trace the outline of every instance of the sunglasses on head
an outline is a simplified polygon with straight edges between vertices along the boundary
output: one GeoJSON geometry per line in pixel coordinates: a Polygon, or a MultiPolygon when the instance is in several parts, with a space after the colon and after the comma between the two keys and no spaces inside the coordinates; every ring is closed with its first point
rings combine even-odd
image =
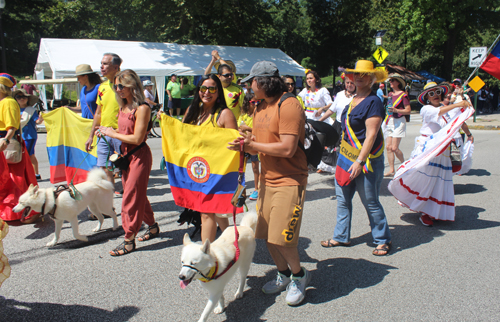
{"type": "Polygon", "coordinates": [[[212,94],[217,92],[217,87],[213,86],[208,87],[206,86],[201,86],[200,89],[201,92],[204,93],[208,90],[210,94],[211,92],[212,94]]]}
{"type": "Polygon", "coordinates": [[[125,86],[122,84],[114,84],[113,87],[115,91],[119,90],[121,91],[127,86],[125,86]]]}
{"type": "Polygon", "coordinates": [[[19,99],[28,98],[25,96],[21,95],[17,95],[16,94],[15,99],[19,99]]]}
{"type": "Polygon", "coordinates": [[[222,74],[220,75],[226,78],[232,77],[234,75],[231,73],[225,73],[227,74],[222,74]]]}
{"type": "Polygon", "coordinates": [[[436,95],[442,95],[440,94],[444,92],[440,89],[436,89],[436,90],[428,92],[429,97],[433,97],[436,93],[436,95]]]}

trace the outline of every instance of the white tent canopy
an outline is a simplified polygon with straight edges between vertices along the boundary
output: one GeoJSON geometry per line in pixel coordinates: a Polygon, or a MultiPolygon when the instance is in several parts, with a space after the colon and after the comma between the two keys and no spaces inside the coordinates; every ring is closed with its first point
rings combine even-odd
{"type": "MultiPolygon", "coordinates": [[[[100,73],[100,62],[104,53],[108,52],[118,54],[123,60],[121,69],[132,69],[140,76],[155,76],[160,103],[163,103],[165,88],[165,77],[173,74],[190,76],[203,75],[206,67],[210,63],[212,50],[218,50],[221,57],[226,60],[231,60],[236,64],[237,74],[249,74],[251,68],[256,62],[264,60],[273,61],[277,66],[281,75],[304,76],[304,68],[279,49],[225,46],[191,45],[180,45],[173,43],[163,43],[102,40],[90,39],[62,39],[42,38],[35,71],[44,70],[45,75],[52,75],[52,78],[75,77],[75,67],[80,64],[90,64],[96,73],[100,73]]],[[[61,85],[55,85],[55,96],[61,98],[61,85]]]]}

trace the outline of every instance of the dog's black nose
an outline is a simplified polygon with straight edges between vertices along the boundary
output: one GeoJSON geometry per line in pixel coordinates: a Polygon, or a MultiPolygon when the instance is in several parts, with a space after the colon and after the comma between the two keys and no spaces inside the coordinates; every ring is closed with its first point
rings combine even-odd
{"type": "Polygon", "coordinates": [[[180,281],[181,280],[185,280],[186,278],[186,276],[181,274],[179,276],[180,281]]]}

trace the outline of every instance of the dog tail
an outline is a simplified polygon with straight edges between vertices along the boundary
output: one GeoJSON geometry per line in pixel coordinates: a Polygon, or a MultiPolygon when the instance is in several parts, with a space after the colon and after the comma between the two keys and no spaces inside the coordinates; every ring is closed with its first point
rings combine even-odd
{"type": "Polygon", "coordinates": [[[255,211],[251,211],[251,212],[246,213],[242,219],[240,226],[244,226],[249,227],[255,232],[258,219],[257,213],[255,211]]]}
{"type": "Polygon", "coordinates": [[[91,182],[104,189],[109,190],[114,190],[112,183],[107,180],[107,177],[103,169],[99,168],[94,168],[88,173],[86,182],[91,182]]]}

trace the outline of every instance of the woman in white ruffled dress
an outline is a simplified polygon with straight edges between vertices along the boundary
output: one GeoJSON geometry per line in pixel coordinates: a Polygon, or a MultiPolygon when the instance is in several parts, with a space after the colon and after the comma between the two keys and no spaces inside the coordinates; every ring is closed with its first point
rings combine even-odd
{"type": "Polygon", "coordinates": [[[420,136],[416,138],[415,147],[411,154],[410,159],[401,165],[394,178],[389,184],[389,190],[398,200],[401,205],[407,207],[413,211],[422,213],[419,220],[426,226],[432,226],[434,220],[455,221],[455,210],[452,163],[450,156],[450,143],[464,122],[473,112],[470,103],[465,100],[459,103],[445,106],[441,102],[450,89],[445,85],[439,85],[433,82],[427,84],[418,98],[419,102],[424,105],[420,112],[423,124],[420,130],[420,136]],[[444,115],[457,109],[459,115],[446,124],[440,123],[444,115]]]}

